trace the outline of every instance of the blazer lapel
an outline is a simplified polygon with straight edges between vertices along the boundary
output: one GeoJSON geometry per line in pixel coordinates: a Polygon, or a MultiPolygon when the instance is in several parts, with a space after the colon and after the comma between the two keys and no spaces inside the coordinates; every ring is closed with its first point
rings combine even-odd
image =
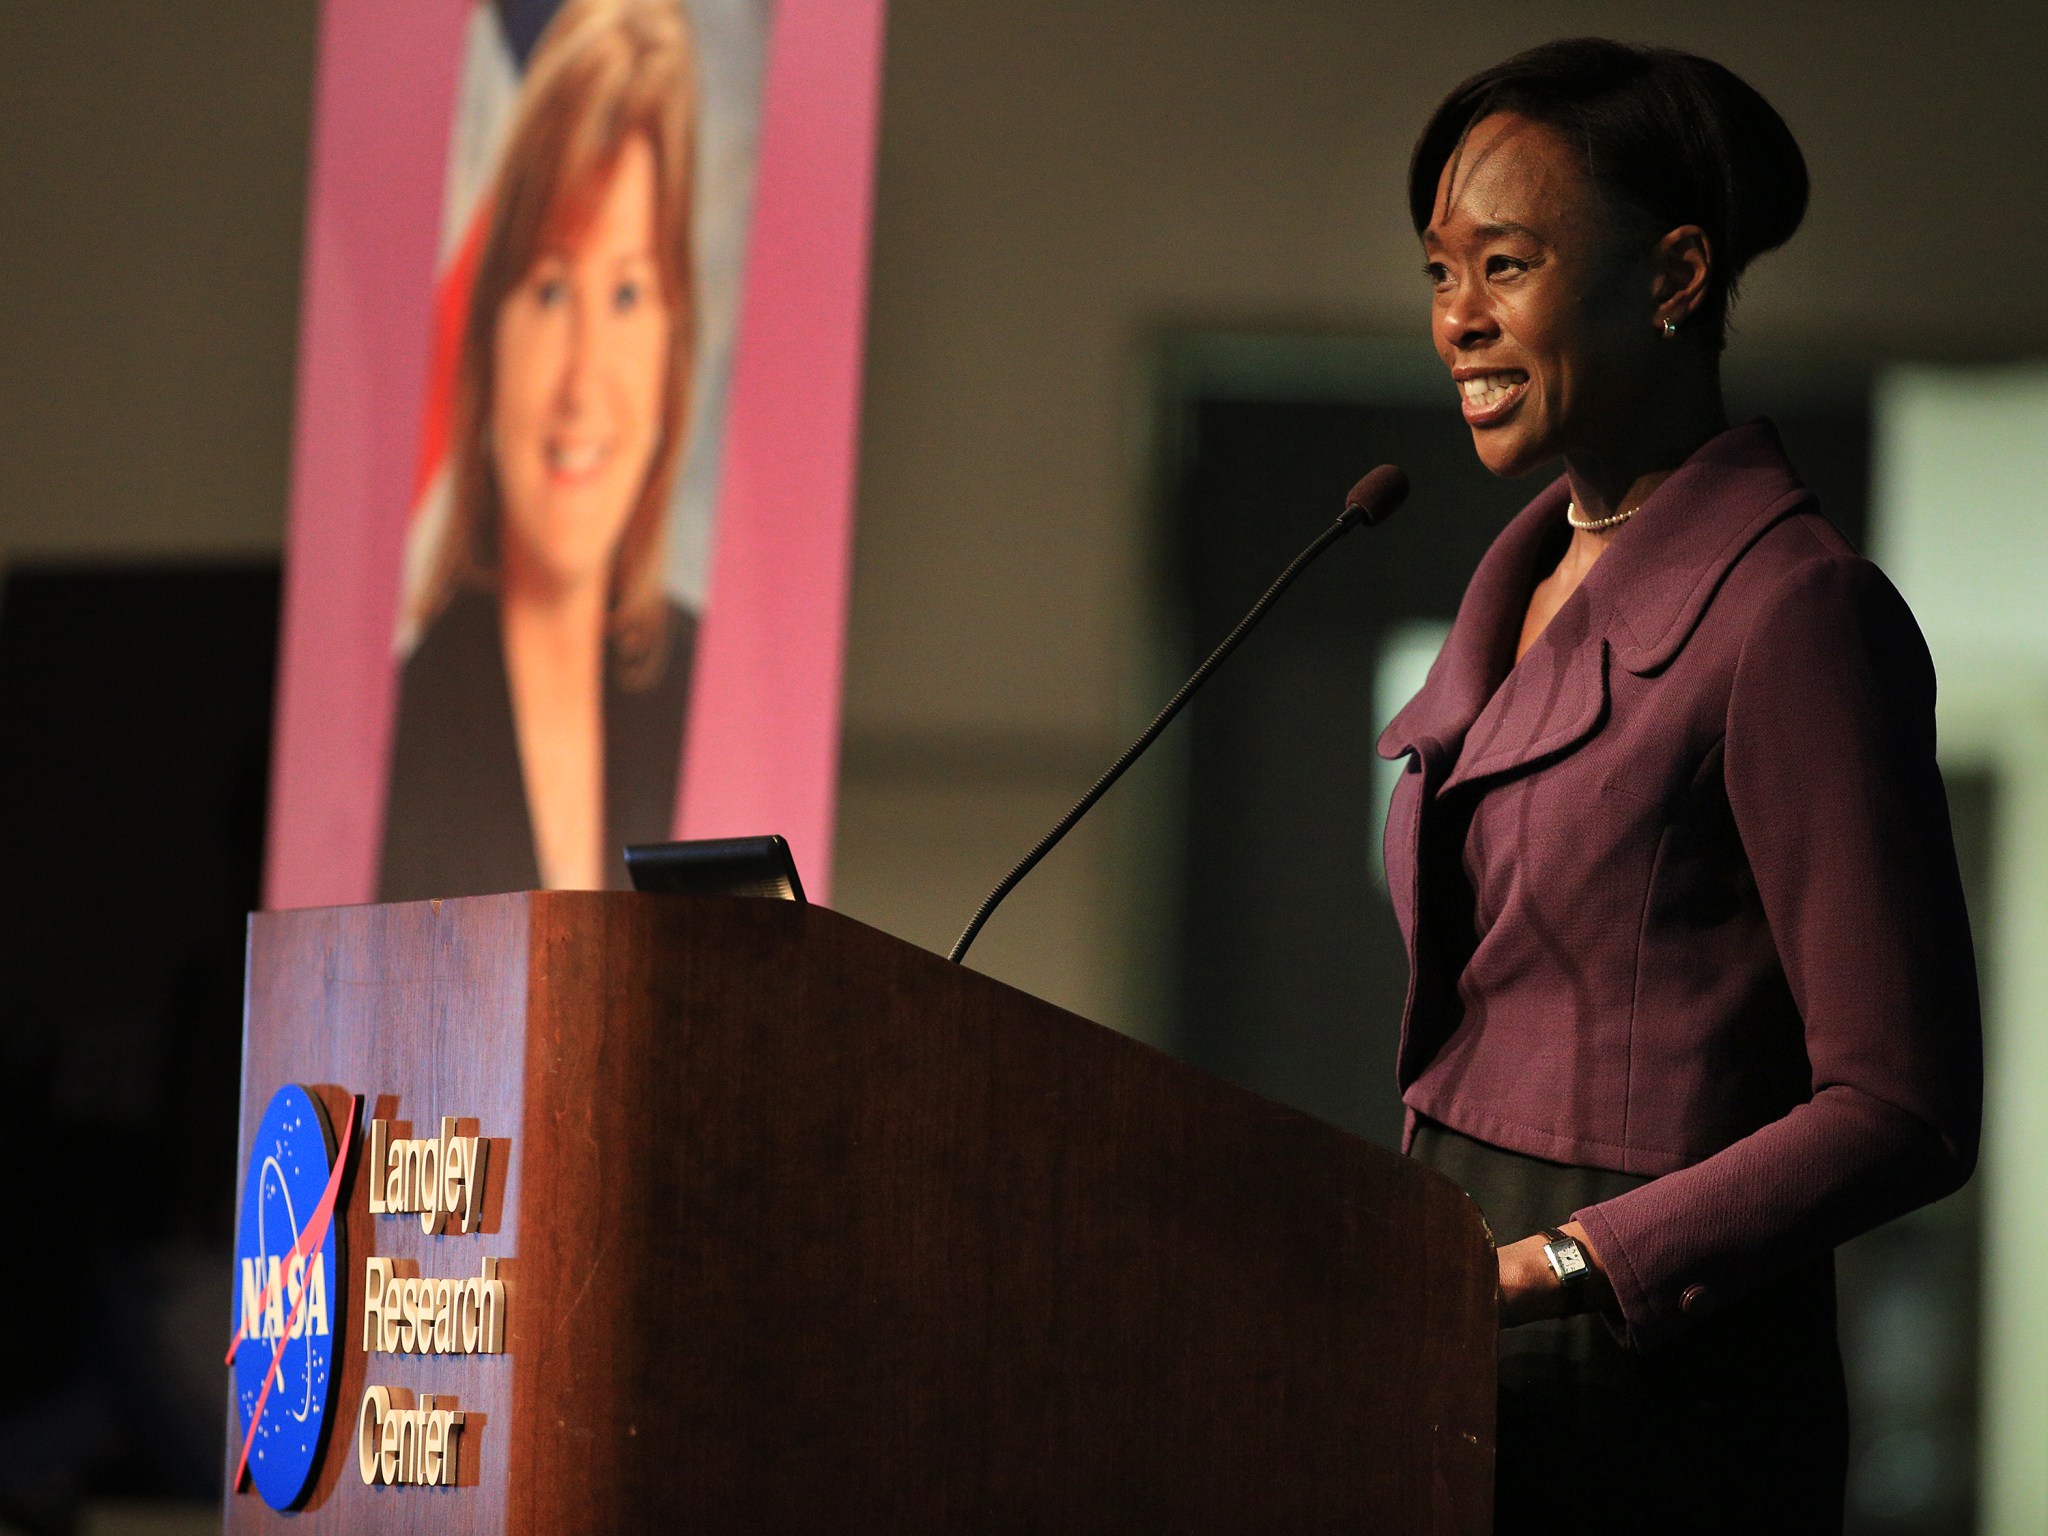
{"type": "Polygon", "coordinates": [[[1774,523],[1815,501],[1786,458],[1774,425],[1761,418],[1726,431],[1702,447],[1663,483],[1586,579],[1611,613],[1605,627],[1619,662],[1632,673],[1646,676],[1668,665],[1692,634],[1716,590],[1738,558],[1774,523]]]}
{"type": "Polygon", "coordinates": [[[1416,752],[1435,778],[1456,758],[1470,729],[1487,708],[1510,669],[1529,594],[1541,573],[1547,546],[1554,540],[1569,495],[1560,479],[1515,516],[1488,549],[1468,586],[1449,634],[1421,689],[1392,719],[1376,745],[1380,756],[1391,759],[1416,752]]]}
{"type": "Polygon", "coordinates": [[[1582,586],[1557,614],[1493,696],[1467,734],[1462,753],[1439,793],[1478,779],[1494,776],[1570,751],[1596,730],[1606,716],[1608,643],[1603,636],[1588,634],[1588,610],[1582,586]]]}
{"type": "Polygon", "coordinates": [[[1773,425],[1761,419],[1732,429],[1711,440],[1658,487],[1519,662],[1512,660],[1531,591],[1546,570],[1569,494],[1563,478],[1546,488],[1504,529],[1476,571],[1444,647],[1417,696],[1395,716],[1377,745],[1384,758],[1419,753],[1437,793],[1570,751],[1600,727],[1608,711],[1610,662],[1642,676],[1667,665],[1683,645],[1733,562],[1772,524],[1812,500],[1788,464],[1773,425]]]}

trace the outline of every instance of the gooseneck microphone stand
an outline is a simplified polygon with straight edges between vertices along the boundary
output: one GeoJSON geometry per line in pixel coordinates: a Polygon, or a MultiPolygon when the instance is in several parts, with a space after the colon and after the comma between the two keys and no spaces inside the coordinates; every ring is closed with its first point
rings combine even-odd
{"type": "Polygon", "coordinates": [[[1350,491],[1342,514],[1282,571],[1272,585],[1164,706],[1148,727],[1109,767],[1059,822],[1033,847],[985,897],[950,952],[949,959],[960,963],[988,919],[1013,888],[1045,857],[1145,751],[1207,679],[1250,633],[1269,609],[1309,564],[1353,527],[1383,522],[1404,500],[1410,488],[1405,473],[1394,465],[1382,465],[1367,474],[1350,491]]]}

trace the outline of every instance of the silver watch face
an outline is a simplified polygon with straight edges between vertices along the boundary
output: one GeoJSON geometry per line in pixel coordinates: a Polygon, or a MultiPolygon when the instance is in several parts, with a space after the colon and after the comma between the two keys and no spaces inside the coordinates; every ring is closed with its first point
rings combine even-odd
{"type": "Polygon", "coordinates": [[[1576,1240],[1568,1238],[1562,1243],[1547,1243],[1544,1250],[1551,1267],[1560,1280],[1571,1280],[1586,1272],[1589,1266],[1582,1247],[1576,1240]]]}

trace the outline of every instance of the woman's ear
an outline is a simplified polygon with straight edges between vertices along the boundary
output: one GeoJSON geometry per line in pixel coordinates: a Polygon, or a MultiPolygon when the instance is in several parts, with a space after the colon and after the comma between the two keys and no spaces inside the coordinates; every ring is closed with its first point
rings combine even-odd
{"type": "Polygon", "coordinates": [[[1713,268],[1713,255],[1707,233],[1697,225],[1682,225],[1668,232],[1658,243],[1653,254],[1653,283],[1654,321],[1668,334],[1674,334],[1697,312],[1705,300],[1713,268]]]}

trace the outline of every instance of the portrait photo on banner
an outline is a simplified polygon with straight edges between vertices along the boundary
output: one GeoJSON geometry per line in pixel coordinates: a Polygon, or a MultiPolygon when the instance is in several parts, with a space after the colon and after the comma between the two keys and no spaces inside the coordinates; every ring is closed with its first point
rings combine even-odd
{"type": "Polygon", "coordinates": [[[771,0],[481,0],[468,16],[450,135],[430,350],[393,643],[399,674],[377,898],[388,901],[525,889],[622,887],[624,844],[667,839],[675,820],[695,646],[708,585],[721,444],[748,232],[771,0]]]}

